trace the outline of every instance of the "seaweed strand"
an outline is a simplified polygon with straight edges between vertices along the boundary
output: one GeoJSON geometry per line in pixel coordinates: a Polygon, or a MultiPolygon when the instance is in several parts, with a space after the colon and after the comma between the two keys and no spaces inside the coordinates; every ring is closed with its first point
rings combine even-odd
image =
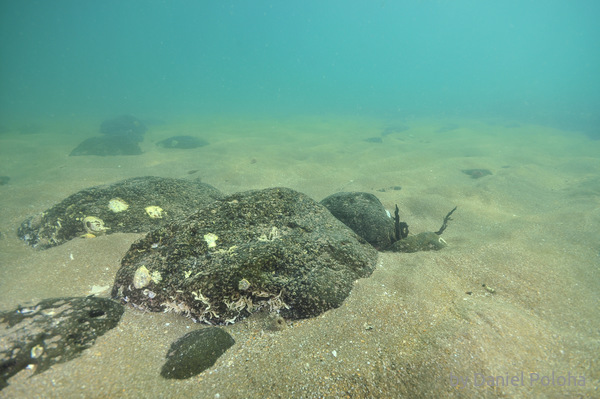
{"type": "Polygon", "coordinates": [[[441,228],[434,234],[441,235],[447,227],[447,225],[448,221],[453,220],[451,217],[452,213],[457,209],[457,206],[455,206],[445,217],[443,221],[441,228]]]}
{"type": "Polygon", "coordinates": [[[399,209],[396,203],[395,210],[395,214],[394,218],[395,226],[395,237],[396,241],[398,241],[402,239],[407,237],[409,232],[408,229],[408,224],[404,222],[400,222],[399,215],[399,209]]]}

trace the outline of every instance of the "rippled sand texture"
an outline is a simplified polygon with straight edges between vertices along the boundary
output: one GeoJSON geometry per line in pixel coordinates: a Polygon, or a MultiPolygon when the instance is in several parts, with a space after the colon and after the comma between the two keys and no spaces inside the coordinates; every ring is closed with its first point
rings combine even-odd
{"type": "Polygon", "coordinates": [[[90,239],[78,239],[42,252],[27,247],[14,234],[24,217],[41,211],[80,189],[136,176],[199,178],[226,193],[281,185],[299,190],[318,200],[337,191],[366,191],[376,194],[390,211],[397,203],[412,232],[437,231],[446,212],[459,206],[443,236],[450,246],[442,251],[411,254],[383,253],[372,277],[356,281],[354,290],[342,306],[319,317],[290,323],[282,332],[266,331],[260,316],[225,328],[237,341],[209,371],[184,381],[162,379],[159,375],[170,342],[198,326],[175,314],[145,314],[128,307],[119,326],[98,339],[81,357],[30,378],[25,372],[13,377],[0,397],[197,397],[201,398],[294,397],[545,397],[591,397],[598,396],[600,309],[600,143],[578,134],[545,127],[470,120],[420,120],[388,121],[330,117],[279,120],[184,121],[151,128],[142,144],[144,155],[125,157],[68,157],[72,148],[95,131],[85,126],[49,126],[33,136],[9,132],[0,135],[0,174],[12,177],[8,185],[0,186],[0,252],[0,308],[4,309],[50,297],[83,295],[112,284],[120,259],[139,234],[116,234],[90,239]],[[163,149],[153,143],[173,135],[197,135],[211,144],[194,150],[163,149]],[[474,179],[461,170],[488,169],[493,174],[474,179]],[[476,386],[481,376],[500,376],[495,385],[476,386]],[[380,136],[394,122],[411,127],[380,136]]]}

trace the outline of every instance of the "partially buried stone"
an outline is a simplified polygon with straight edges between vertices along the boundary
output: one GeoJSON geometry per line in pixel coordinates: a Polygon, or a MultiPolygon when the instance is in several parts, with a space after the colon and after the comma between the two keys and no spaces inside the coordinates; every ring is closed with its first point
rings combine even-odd
{"type": "Polygon", "coordinates": [[[372,194],[364,192],[340,192],[324,198],[321,202],[333,215],[372,245],[379,250],[383,250],[389,247],[395,239],[394,222],[388,215],[384,207],[376,196],[372,194]]]}
{"type": "Polygon", "coordinates": [[[0,389],[7,387],[9,378],[27,368],[33,370],[37,374],[46,370],[56,363],[66,362],[80,355],[82,351],[92,346],[97,338],[116,326],[125,310],[122,305],[109,299],[93,297],[47,298],[35,305],[24,307],[20,306],[12,311],[0,312],[0,389]]]}
{"type": "Polygon", "coordinates": [[[113,136],[102,136],[100,137],[92,137],[85,140],[79,144],[76,148],[71,151],[70,156],[87,156],[91,155],[102,156],[133,155],[138,155],[142,153],[142,151],[137,141],[129,137],[113,136]]]}
{"type": "Polygon", "coordinates": [[[110,234],[120,232],[136,233],[149,231],[176,219],[186,217],[196,209],[223,196],[218,189],[195,180],[154,177],[148,176],[124,180],[113,184],[93,187],[79,191],[42,213],[25,220],[18,229],[18,236],[28,244],[37,248],[44,249],[62,244],[67,241],[85,234],[110,234]],[[153,211],[149,214],[148,207],[153,211]]]}
{"type": "Polygon", "coordinates": [[[167,354],[166,361],[161,370],[161,376],[170,379],[185,379],[194,376],[211,367],[222,354],[235,343],[234,339],[225,331],[217,327],[208,327],[188,333],[172,344],[167,354]]]}
{"type": "Polygon", "coordinates": [[[173,149],[191,149],[200,147],[204,146],[208,144],[205,140],[195,137],[189,136],[183,135],[185,136],[173,136],[161,141],[157,142],[156,145],[164,148],[173,149]]]}
{"type": "Polygon", "coordinates": [[[391,134],[405,132],[403,131],[409,130],[409,126],[403,125],[399,124],[401,125],[391,125],[384,128],[381,133],[381,136],[386,136],[391,134]]]}
{"type": "Polygon", "coordinates": [[[424,232],[416,235],[412,235],[395,242],[389,249],[394,252],[399,252],[410,253],[422,251],[426,251],[439,250],[445,248],[447,245],[440,235],[433,232],[424,232]]]}
{"type": "Polygon", "coordinates": [[[462,170],[462,172],[470,176],[474,179],[480,178],[485,176],[492,175],[492,172],[486,169],[469,169],[465,170],[462,170]]]}
{"type": "Polygon", "coordinates": [[[377,253],[372,247],[339,221],[324,207],[305,195],[286,188],[273,188],[234,194],[203,207],[186,219],[152,231],[143,239],[133,244],[123,259],[121,267],[117,273],[112,293],[113,297],[125,298],[138,309],[179,313],[203,322],[226,324],[232,323],[260,310],[278,313],[287,318],[303,318],[315,316],[329,309],[340,306],[351,290],[356,279],[369,276],[374,269],[377,253]],[[135,287],[135,274],[143,265],[151,276],[160,275],[161,279],[144,280],[148,285],[135,287]],[[157,295],[151,298],[146,294],[149,290],[157,295]]]}

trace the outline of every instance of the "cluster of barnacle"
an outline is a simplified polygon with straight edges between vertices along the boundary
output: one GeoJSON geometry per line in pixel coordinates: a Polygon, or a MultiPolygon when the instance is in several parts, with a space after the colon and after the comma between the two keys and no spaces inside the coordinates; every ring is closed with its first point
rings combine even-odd
{"type": "MultiPolygon", "coordinates": [[[[241,295],[238,293],[231,297],[222,300],[225,305],[229,314],[235,314],[230,318],[223,318],[222,322],[225,324],[233,324],[244,310],[249,313],[253,313],[264,308],[268,308],[270,312],[277,313],[282,309],[289,309],[289,306],[282,299],[282,290],[277,295],[265,291],[255,290],[247,294],[241,295]]],[[[209,299],[199,290],[191,292],[195,301],[201,302],[204,306],[202,311],[198,312],[191,308],[184,301],[179,301],[174,297],[167,301],[161,303],[165,313],[177,313],[191,318],[196,322],[203,322],[212,325],[215,319],[221,319],[221,316],[213,309],[209,299]],[[197,320],[192,316],[198,316],[197,320]]]]}
{"type": "Polygon", "coordinates": [[[239,313],[245,309],[251,314],[255,307],[251,297],[247,295],[241,295],[237,298],[233,297],[231,301],[224,299],[223,302],[226,306],[229,311],[234,311],[239,313]]]}
{"type": "Polygon", "coordinates": [[[208,322],[209,319],[216,319],[220,317],[215,310],[211,310],[212,305],[207,297],[202,294],[200,288],[197,292],[193,291],[191,292],[195,300],[199,301],[206,306],[200,316],[200,321],[208,322]]]}
{"type": "MultiPolygon", "coordinates": [[[[195,301],[200,301],[204,306],[202,312],[198,312],[183,301],[178,301],[176,297],[171,296],[169,300],[160,304],[164,308],[163,313],[174,313],[181,314],[192,319],[195,322],[203,322],[211,324],[210,319],[217,319],[220,317],[212,307],[208,298],[201,293],[201,290],[191,292],[195,301]],[[199,313],[200,313],[198,319],[194,318],[199,313]]],[[[179,291],[177,292],[181,293],[184,291],[179,291]]]]}
{"type": "Polygon", "coordinates": [[[289,309],[289,305],[284,302],[282,298],[282,290],[277,295],[263,291],[255,290],[249,295],[237,295],[231,298],[231,300],[224,299],[223,302],[227,307],[228,311],[237,312],[237,316],[230,319],[225,320],[226,324],[233,323],[242,311],[245,310],[249,313],[253,313],[261,309],[268,307],[270,312],[278,313],[282,309],[289,309]]]}
{"type": "Polygon", "coordinates": [[[270,298],[266,301],[269,306],[270,313],[271,312],[279,312],[279,310],[283,309],[287,309],[291,308],[285,303],[281,297],[283,291],[280,291],[278,295],[269,297],[270,298]]]}
{"type": "Polygon", "coordinates": [[[237,314],[230,318],[224,320],[224,324],[234,324],[241,312],[245,309],[250,313],[252,313],[255,307],[251,297],[246,295],[242,295],[232,300],[223,299],[223,302],[226,306],[228,311],[233,312],[237,312],[237,314]]]}

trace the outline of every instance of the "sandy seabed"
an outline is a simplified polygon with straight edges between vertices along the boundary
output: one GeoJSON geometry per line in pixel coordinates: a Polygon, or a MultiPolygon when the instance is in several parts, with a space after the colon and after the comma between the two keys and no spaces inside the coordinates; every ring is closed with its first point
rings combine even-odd
{"type": "Polygon", "coordinates": [[[165,380],[159,375],[169,344],[187,332],[202,326],[175,314],[144,313],[128,307],[119,325],[100,338],[78,358],[32,376],[25,370],[9,380],[9,386],[0,392],[2,398],[146,398],[183,397],[206,398],[330,398],[405,397],[409,398],[600,397],[600,143],[583,135],[540,126],[481,120],[410,120],[397,123],[411,128],[384,136],[381,143],[363,141],[397,122],[332,116],[274,120],[191,120],[151,127],[142,146],[145,153],[139,156],[71,157],[67,155],[80,141],[95,134],[95,127],[51,126],[31,136],[9,131],[0,135],[0,174],[12,177],[8,184],[0,187],[0,309],[8,310],[49,297],[89,295],[93,286],[111,286],[122,256],[141,234],[113,234],[90,239],[77,239],[45,251],[31,249],[15,236],[19,225],[26,217],[42,211],[80,189],[138,176],[199,178],[226,193],[278,186],[290,187],[319,200],[337,191],[365,191],[375,194],[390,211],[397,203],[412,233],[438,230],[445,214],[456,205],[458,209],[443,236],[449,245],[441,251],[410,254],[381,253],[373,276],[359,280],[343,305],[313,319],[290,321],[282,332],[267,331],[257,316],[225,328],[237,342],[209,370],[186,380],[165,380]],[[190,150],[162,149],[153,143],[173,135],[196,135],[210,141],[208,146],[190,150]],[[488,168],[493,174],[472,180],[462,169],[488,168]]]}

